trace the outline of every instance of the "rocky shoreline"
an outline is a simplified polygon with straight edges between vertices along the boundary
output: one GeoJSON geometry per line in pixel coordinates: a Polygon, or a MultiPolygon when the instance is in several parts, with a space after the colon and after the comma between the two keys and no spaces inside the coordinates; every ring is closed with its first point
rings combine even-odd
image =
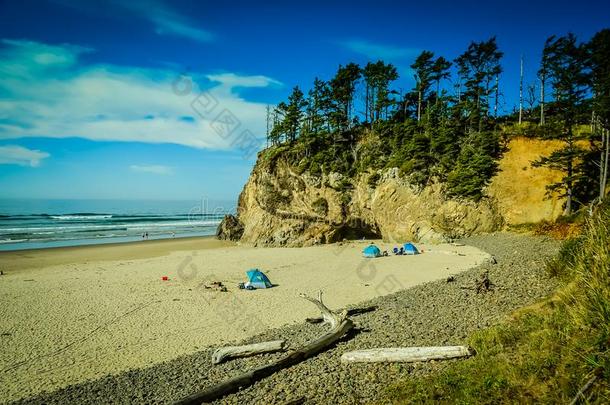
{"type": "MultiPolygon", "coordinates": [[[[544,263],[558,251],[559,243],[548,238],[503,233],[466,238],[463,243],[477,247],[493,255],[497,260],[497,264],[488,263],[454,276],[453,282],[439,281],[425,284],[387,296],[359,304],[358,308],[370,308],[352,316],[357,329],[331,349],[288,369],[283,370],[251,387],[224,398],[217,403],[245,403],[282,404],[293,401],[311,404],[336,403],[358,403],[379,401],[381,393],[387,385],[411,374],[427,373],[447,363],[345,365],[340,363],[340,355],[345,351],[377,347],[427,345],[462,344],[472,332],[494,324],[519,307],[530,304],[551,293],[556,288],[556,281],[547,277],[544,263]],[[484,271],[489,271],[489,277],[495,285],[494,291],[483,294],[461,287],[472,287],[484,271]]],[[[210,357],[213,350],[209,349],[144,369],[138,369],[75,385],[16,402],[21,404],[114,403],[170,403],[212,384],[219,382],[240,372],[275,359],[282,354],[269,354],[247,359],[239,359],[215,366],[211,365],[210,357]]],[[[250,339],[245,343],[286,338],[289,347],[298,347],[322,332],[322,326],[303,323],[272,330],[250,339]]]]}

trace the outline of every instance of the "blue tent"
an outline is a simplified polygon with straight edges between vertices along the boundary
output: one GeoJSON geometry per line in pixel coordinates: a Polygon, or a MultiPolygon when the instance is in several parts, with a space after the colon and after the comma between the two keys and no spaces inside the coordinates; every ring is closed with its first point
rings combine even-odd
{"type": "Polygon", "coordinates": [[[404,254],[409,255],[415,255],[420,253],[416,247],[413,243],[412,243],[409,242],[404,244],[404,254]]]}
{"type": "Polygon", "coordinates": [[[373,258],[381,256],[381,252],[379,248],[372,244],[370,246],[366,247],[363,251],[363,256],[369,258],[373,258]]]}
{"type": "Polygon", "coordinates": [[[272,284],[266,275],[257,269],[252,269],[246,272],[249,280],[245,285],[247,287],[249,286],[257,289],[264,288],[268,288],[272,287],[272,284]]]}

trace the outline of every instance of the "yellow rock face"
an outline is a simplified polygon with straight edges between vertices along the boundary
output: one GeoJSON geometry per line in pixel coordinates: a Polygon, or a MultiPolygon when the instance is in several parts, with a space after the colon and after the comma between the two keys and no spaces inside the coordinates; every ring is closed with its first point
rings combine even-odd
{"type": "Polygon", "coordinates": [[[555,219],[562,213],[564,200],[554,196],[546,197],[545,185],[556,182],[561,178],[561,174],[547,168],[532,168],[531,163],[541,157],[549,154],[563,145],[560,141],[549,141],[519,137],[511,140],[508,146],[509,150],[504,155],[499,164],[500,172],[493,179],[487,191],[490,196],[496,198],[499,211],[504,218],[507,224],[514,225],[555,219]]]}

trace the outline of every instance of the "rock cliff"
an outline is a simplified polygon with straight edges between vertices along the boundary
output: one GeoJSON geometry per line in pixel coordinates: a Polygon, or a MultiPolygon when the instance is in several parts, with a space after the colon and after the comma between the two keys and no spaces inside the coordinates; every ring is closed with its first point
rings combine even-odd
{"type": "Polygon", "coordinates": [[[238,221],[228,216],[219,229],[219,237],[228,238],[255,245],[280,246],[302,246],[339,241],[345,238],[378,237],[391,241],[440,241],[499,229],[503,222],[492,199],[484,199],[478,203],[445,199],[439,183],[420,189],[411,185],[398,175],[398,169],[390,169],[380,172],[362,174],[353,179],[348,179],[337,173],[315,176],[306,173],[298,174],[293,167],[280,160],[272,167],[258,161],[239,198],[238,209],[238,221]],[[242,227],[243,231],[240,238],[233,236],[240,234],[230,229],[242,227]]]}
{"type": "Polygon", "coordinates": [[[218,237],[256,245],[279,246],[304,246],[321,243],[329,243],[351,238],[374,237],[397,242],[408,241],[440,242],[471,235],[499,230],[504,226],[542,220],[554,220],[561,211],[562,200],[544,198],[544,187],[555,174],[546,169],[532,169],[530,163],[542,154],[558,146],[550,142],[515,138],[510,143],[508,149],[500,163],[500,172],[493,178],[484,198],[478,202],[450,199],[444,195],[441,184],[434,184],[421,188],[412,185],[394,169],[363,173],[351,180],[338,173],[317,176],[299,172],[280,158],[273,161],[259,158],[239,198],[238,217],[227,217],[219,228],[218,237]]]}

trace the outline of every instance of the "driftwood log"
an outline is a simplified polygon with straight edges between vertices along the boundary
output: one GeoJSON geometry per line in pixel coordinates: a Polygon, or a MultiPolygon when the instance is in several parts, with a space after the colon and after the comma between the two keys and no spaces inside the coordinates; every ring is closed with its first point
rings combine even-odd
{"type": "Polygon", "coordinates": [[[233,358],[252,356],[265,353],[270,353],[284,350],[285,340],[279,340],[275,341],[271,341],[239,346],[230,346],[219,348],[212,353],[212,364],[219,364],[226,360],[233,358]]]}
{"type": "Polygon", "coordinates": [[[325,306],[322,301],[322,294],[320,291],[317,300],[300,293],[300,297],[306,299],[314,304],[320,309],[325,324],[329,324],[330,328],[327,332],[309,342],[301,348],[291,351],[281,358],[274,362],[251,370],[224,381],[218,384],[184,398],[176,403],[183,405],[199,404],[213,401],[226,395],[237,391],[241,388],[249,386],[262,379],[280,370],[296,364],[320,352],[337,341],[349,331],[353,328],[353,323],[347,316],[347,310],[340,313],[334,313],[325,306]]]}
{"type": "Polygon", "coordinates": [[[364,362],[368,363],[375,362],[413,362],[468,357],[474,354],[473,350],[465,346],[443,346],[439,347],[417,347],[395,348],[381,348],[355,351],[344,353],[341,358],[341,362],[364,362]]]}

